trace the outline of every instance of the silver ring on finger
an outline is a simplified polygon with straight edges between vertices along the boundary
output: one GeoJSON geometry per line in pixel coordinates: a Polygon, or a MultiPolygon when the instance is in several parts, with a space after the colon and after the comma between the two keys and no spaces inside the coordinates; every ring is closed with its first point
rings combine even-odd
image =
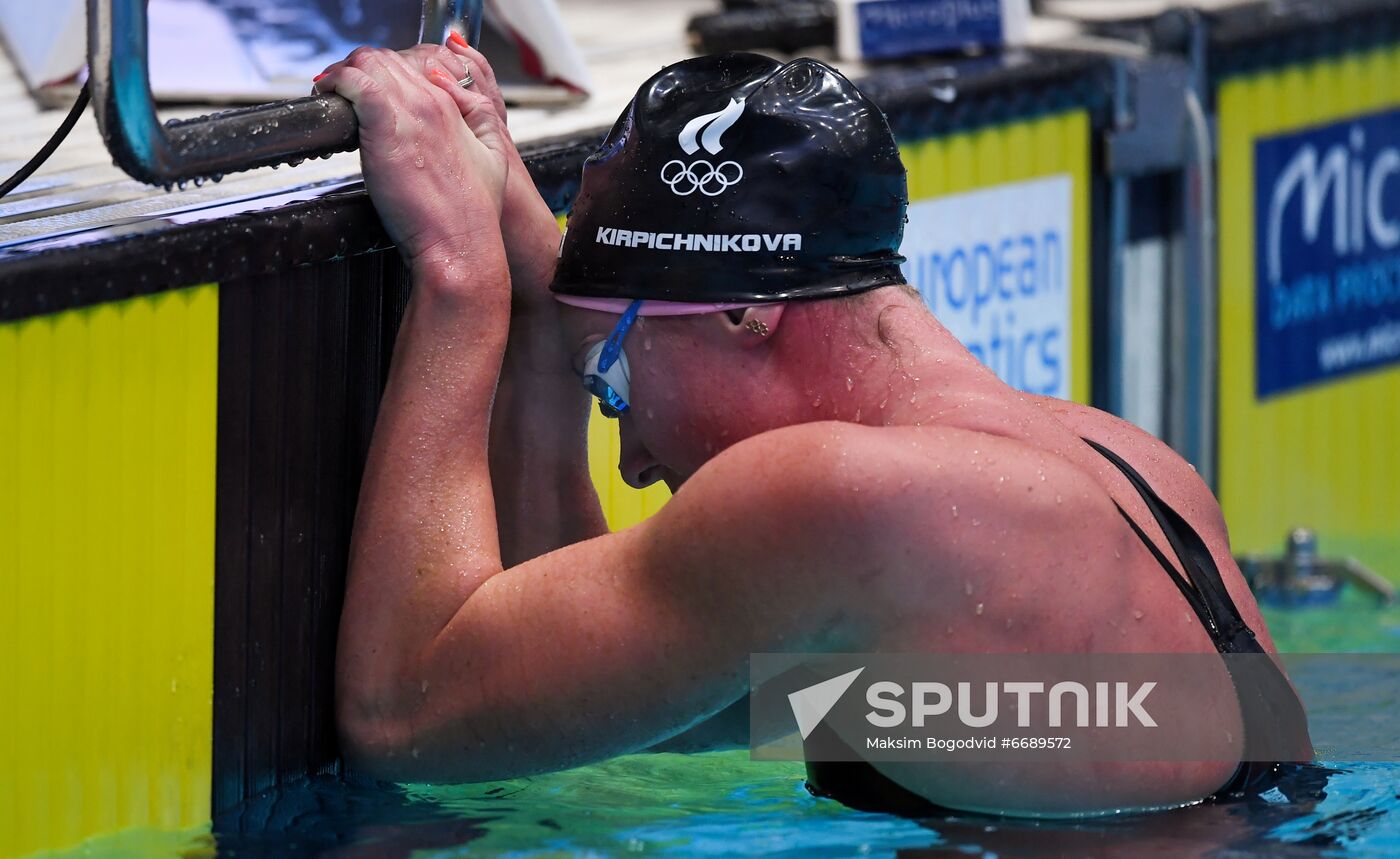
{"type": "Polygon", "coordinates": [[[469,65],[468,67],[467,65],[465,77],[457,81],[458,85],[464,89],[472,86],[476,82],[470,71],[469,65]]]}

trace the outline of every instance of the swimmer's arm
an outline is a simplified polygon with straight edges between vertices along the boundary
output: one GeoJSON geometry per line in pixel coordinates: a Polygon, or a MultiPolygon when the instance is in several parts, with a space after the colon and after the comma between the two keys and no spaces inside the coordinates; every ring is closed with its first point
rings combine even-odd
{"type": "Polygon", "coordinates": [[[469,266],[426,261],[412,268],[413,288],[393,350],[390,370],[366,461],[353,531],[337,654],[338,678],[350,673],[374,683],[391,683],[394,667],[420,650],[425,637],[446,626],[465,598],[501,566],[487,453],[490,409],[505,347],[510,301],[508,271],[500,236],[484,231],[473,244],[469,266]]]}
{"type": "MultiPolygon", "coordinates": [[[[608,531],[588,469],[586,439],[591,402],[574,374],[559,333],[557,305],[549,291],[560,241],[560,228],[512,143],[507,152],[510,164],[501,219],[501,230],[511,273],[512,293],[509,337],[493,408],[489,452],[503,563],[507,567],[608,531]]],[[[454,45],[452,49],[465,57],[476,71],[477,89],[490,98],[504,121],[507,112],[489,62],[476,50],[454,45]]]]}
{"type": "MultiPolygon", "coordinates": [[[[526,272],[516,276],[517,266],[512,264],[512,280],[515,285],[508,343],[492,413],[489,454],[499,525],[499,542],[503,563],[509,567],[567,545],[606,533],[608,528],[587,466],[587,427],[592,404],[573,371],[560,337],[554,301],[533,305],[521,296],[522,278],[534,276],[526,272]]],[[[524,287],[547,292],[548,278],[524,287]]],[[[551,218],[547,226],[556,245],[559,233],[551,218]]],[[[549,250],[552,273],[553,244],[549,250]]]]}
{"type": "Polygon", "coordinates": [[[666,739],[650,747],[647,751],[659,753],[691,753],[743,747],[749,745],[750,727],[749,697],[745,695],[718,713],[681,733],[666,739]]]}
{"type": "MultiPolygon", "coordinates": [[[[758,745],[774,741],[791,732],[791,723],[786,721],[778,722],[770,721],[754,726],[752,722],[749,696],[746,694],[723,710],[684,731],[651,746],[646,751],[656,753],[694,753],[748,747],[751,743],[758,745]],[[757,730],[757,736],[751,734],[751,730],[757,730]]],[[[752,714],[757,716],[778,717],[776,712],[752,714]]]]}
{"type": "Polygon", "coordinates": [[[413,288],[394,347],[389,375],[366,462],[352,540],[337,659],[337,682],[395,689],[399,675],[452,620],[469,595],[503,567],[489,462],[490,423],[508,337],[513,297],[508,258],[501,229],[505,190],[519,164],[499,115],[486,96],[457,87],[442,70],[460,62],[435,47],[400,53],[362,47],[322,75],[317,87],[349,98],[360,121],[362,171],[379,215],[410,268],[413,288]],[[429,58],[440,66],[423,73],[429,58]]]}
{"type": "MultiPolygon", "coordinates": [[[[361,648],[338,664],[337,712],[347,759],[361,772],[402,780],[479,781],[559,769],[647,748],[697,725],[740,699],[746,693],[750,652],[844,648],[859,650],[866,641],[834,640],[870,585],[849,575],[854,567],[871,563],[869,544],[835,537],[857,527],[877,542],[883,538],[878,509],[868,515],[830,458],[803,454],[743,456],[740,444],[702,469],[659,514],[634,528],[598,537],[492,574],[446,568],[432,573],[450,582],[478,581],[460,601],[453,592],[423,590],[420,599],[439,601],[429,614],[436,620],[450,604],[450,620],[395,631],[416,641],[412,649],[373,641],[391,631],[347,614],[341,644],[361,648]]],[[[473,564],[469,552],[458,563],[473,564]]]]}

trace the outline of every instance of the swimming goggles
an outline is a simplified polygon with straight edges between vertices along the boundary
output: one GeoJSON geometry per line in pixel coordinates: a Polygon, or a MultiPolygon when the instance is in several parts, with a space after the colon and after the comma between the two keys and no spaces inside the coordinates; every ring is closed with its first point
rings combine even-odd
{"type": "Polygon", "coordinates": [[[616,419],[629,410],[630,374],[626,356],[622,349],[622,342],[638,315],[643,300],[634,300],[629,305],[607,339],[594,345],[587,354],[583,371],[581,375],[584,387],[599,400],[600,410],[605,417],[616,419]]]}

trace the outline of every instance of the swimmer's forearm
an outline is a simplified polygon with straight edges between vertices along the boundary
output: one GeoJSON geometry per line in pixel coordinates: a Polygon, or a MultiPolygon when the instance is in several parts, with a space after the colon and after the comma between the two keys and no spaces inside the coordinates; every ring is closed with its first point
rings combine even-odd
{"type": "Polygon", "coordinates": [[[560,228],[547,203],[543,200],[518,153],[512,150],[513,154],[501,218],[501,228],[510,264],[515,305],[518,310],[530,311],[548,304],[548,287],[552,278],[560,241],[560,228]]]}
{"type": "Polygon", "coordinates": [[[491,436],[491,468],[497,506],[503,562],[507,567],[606,532],[607,528],[588,470],[586,439],[590,402],[571,369],[558,327],[558,308],[549,293],[560,236],[559,226],[521,163],[512,169],[502,217],[502,229],[512,275],[512,311],[510,335],[493,412],[491,436]]]}
{"type": "Polygon", "coordinates": [[[406,692],[400,688],[432,641],[479,586],[501,570],[487,450],[491,402],[504,351],[509,309],[509,281],[499,238],[457,265],[428,265],[415,269],[413,292],[400,329],[367,460],[352,541],[337,668],[339,707],[359,718],[398,706],[406,692]]]}
{"type": "Polygon", "coordinates": [[[500,530],[502,561],[508,567],[608,531],[588,469],[586,440],[590,400],[569,368],[553,317],[515,313],[492,417],[490,459],[500,530]]]}

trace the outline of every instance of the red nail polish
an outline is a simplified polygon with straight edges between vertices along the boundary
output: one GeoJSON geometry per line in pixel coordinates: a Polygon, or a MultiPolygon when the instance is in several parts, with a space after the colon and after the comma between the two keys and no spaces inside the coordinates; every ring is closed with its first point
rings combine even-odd
{"type": "Polygon", "coordinates": [[[319,74],[318,74],[313,77],[313,83],[317,82],[326,76],[328,73],[324,72],[319,74]]]}
{"type": "Polygon", "coordinates": [[[461,35],[454,31],[449,34],[449,40],[464,48],[469,47],[468,43],[461,35]]]}

